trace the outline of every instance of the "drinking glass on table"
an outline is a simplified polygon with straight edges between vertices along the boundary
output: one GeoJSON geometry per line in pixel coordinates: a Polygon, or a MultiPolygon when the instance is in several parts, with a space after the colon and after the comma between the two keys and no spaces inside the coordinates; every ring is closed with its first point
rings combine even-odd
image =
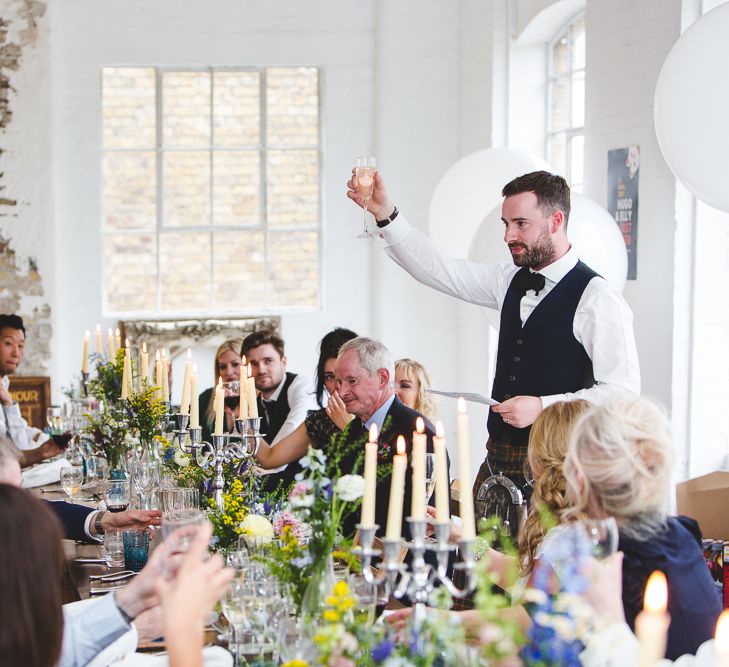
{"type": "Polygon", "coordinates": [[[140,498],[143,509],[149,509],[150,499],[151,493],[159,486],[159,464],[155,462],[145,461],[137,461],[132,464],[131,471],[135,486],[140,498]]]}
{"type": "Polygon", "coordinates": [[[137,572],[141,571],[147,562],[149,554],[149,539],[150,535],[149,530],[123,530],[123,542],[125,566],[129,569],[137,572]]]}
{"type": "Polygon", "coordinates": [[[376,164],[374,156],[357,157],[355,161],[354,178],[354,183],[357,188],[358,193],[363,199],[363,221],[364,227],[363,232],[356,238],[371,238],[376,236],[369,231],[367,223],[368,215],[367,204],[373,193],[376,164]]]}
{"type": "Polygon", "coordinates": [[[68,496],[68,502],[73,503],[75,497],[80,491],[83,480],[83,469],[79,466],[70,466],[62,468],[60,475],[60,482],[64,491],[68,496]]]}
{"type": "Polygon", "coordinates": [[[587,540],[591,554],[595,558],[601,561],[617,551],[619,535],[617,523],[613,517],[606,517],[608,518],[594,519],[588,518],[575,522],[574,526],[575,530],[580,531],[582,538],[587,540]]]}
{"type": "Polygon", "coordinates": [[[128,507],[131,499],[130,484],[129,480],[110,480],[105,493],[105,500],[108,510],[113,513],[124,512],[128,507]]]}
{"type": "Polygon", "coordinates": [[[110,529],[104,532],[104,556],[108,567],[122,567],[125,565],[124,554],[123,532],[120,530],[110,529]]]}

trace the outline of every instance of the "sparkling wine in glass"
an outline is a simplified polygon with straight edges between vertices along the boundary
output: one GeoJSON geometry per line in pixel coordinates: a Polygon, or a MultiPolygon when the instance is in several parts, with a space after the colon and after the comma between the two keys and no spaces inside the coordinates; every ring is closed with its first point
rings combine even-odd
{"type": "Polygon", "coordinates": [[[356,157],[354,174],[355,182],[358,192],[363,199],[363,221],[364,227],[363,232],[356,238],[371,238],[376,236],[369,231],[367,224],[368,216],[367,204],[373,193],[376,168],[375,156],[356,157]]]}
{"type": "Polygon", "coordinates": [[[60,479],[61,485],[64,491],[68,496],[68,502],[73,503],[74,497],[79,493],[83,479],[83,469],[78,466],[70,466],[62,468],[60,475],[60,479]]]}

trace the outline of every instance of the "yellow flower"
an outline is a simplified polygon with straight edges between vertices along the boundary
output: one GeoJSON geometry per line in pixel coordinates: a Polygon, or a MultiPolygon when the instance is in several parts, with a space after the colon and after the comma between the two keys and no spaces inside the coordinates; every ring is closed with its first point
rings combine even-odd
{"type": "Polygon", "coordinates": [[[323,616],[324,620],[334,623],[338,623],[340,620],[340,616],[338,612],[332,609],[328,609],[323,612],[323,616]]]}
{"type": "Polygon", "coordinates": [[[309,663],[306,661],[298,659],[294,659],[287,662],[283,663],[281,667],[309,667],[309,663]]]}

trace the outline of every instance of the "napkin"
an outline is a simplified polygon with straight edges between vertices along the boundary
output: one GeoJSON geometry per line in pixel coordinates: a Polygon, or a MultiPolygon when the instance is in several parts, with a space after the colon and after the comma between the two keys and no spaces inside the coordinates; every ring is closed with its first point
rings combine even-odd
{"type": "Polygon", "coordinates": [[[51,462],[38,464],[22,471],[22,481],[21,486],[24,488],[32,488],[60,482],[60,473],[62,469],[71,465],[65,458],[62,458],[51,462]]]}

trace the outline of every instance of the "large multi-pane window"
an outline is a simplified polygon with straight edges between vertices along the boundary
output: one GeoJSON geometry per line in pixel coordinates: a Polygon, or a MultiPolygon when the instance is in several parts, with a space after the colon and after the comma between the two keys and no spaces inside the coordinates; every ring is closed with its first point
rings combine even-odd
{"type": "Polygon", "coordinates": [[[105,67],[102,72],[103,126],[103,222],[105,312],[109,314],[146,314],[225,313],[317,307],[319,302],[320,244],[320,168],[319,79],[317,68],[289,67],[184,70],[149,67],[105,67]]]}
{"type": "Polygon", "coordinates": [[[567,180],[575,191],[581,192],[583,184],[584,158],[585,75],[585,17],[581,15],[572,21],[549,46],[548,60],[549,64],[548,136],[547,147],[548,160],[567,180]]]}

